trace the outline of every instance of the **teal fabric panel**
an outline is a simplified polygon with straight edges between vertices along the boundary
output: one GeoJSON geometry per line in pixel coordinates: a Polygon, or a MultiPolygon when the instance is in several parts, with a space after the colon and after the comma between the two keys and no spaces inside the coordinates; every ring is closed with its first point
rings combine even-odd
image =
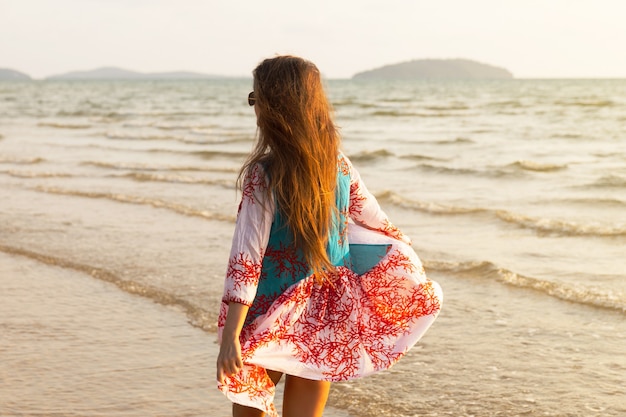
{"type": "Polygon", "coordinates": [[[350,244],[350,254],[352,270],[359,275],[362,275],[372,269],[387,253],[391,245],[387,244],[350,244]]]}

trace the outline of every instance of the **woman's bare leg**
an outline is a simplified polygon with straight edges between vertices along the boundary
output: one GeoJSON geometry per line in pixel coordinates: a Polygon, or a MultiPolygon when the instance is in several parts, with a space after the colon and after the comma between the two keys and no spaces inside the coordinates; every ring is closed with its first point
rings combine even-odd
{"type": "Polygon", "coordinates": [[[274,384],[275,385],[277,385],[284,374],[281,372],[270,370],[266,370],[267,373],[270,378],[274,384]]]}
{"type": "MultiPolygon", "coordinates": [[[[233,411],[233,417],[264,417],[265,413],[259,409],[240,405],[233,402],[232,413],[233,411]]],[[[283,374],[279,372],[270,370],[266,370],[268,375],[275,385],[279,382],[283,374]]]]}
{"type": "Polygon", "coordinates": [[[245,406],[233,403],[232,411],[233,413],[233,417],[264,417],[265,413],[261,410],[256,408],[250,407],[245,406]]]}
{"type": "Polygon", "coordinates": [[[283,417],[321,417],[323,413],[330,389],[330,382],[306,379],[289,375],[286,376],[283,404],[283,417]]]}

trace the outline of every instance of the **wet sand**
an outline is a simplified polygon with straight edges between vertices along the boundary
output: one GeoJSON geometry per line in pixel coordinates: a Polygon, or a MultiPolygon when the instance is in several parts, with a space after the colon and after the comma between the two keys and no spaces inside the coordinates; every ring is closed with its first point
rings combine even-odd
{"type": "MultiPolygon", "coordinates": [[[[4,363],[0,370],[0,415],[5,417],[18,416],[204,416],[229,417],[231,404],[214,386],[214,365],[217,353],[215,335],[190,326],[183,312],[175,308],[157,304],[147,299],[123,292],[114,285],[75,271],[43,264],[29,259],[0,252],[0,352],[4,363]]],[[[347,413],[328,408],[324,416],[345,417],[347,413]]]]}

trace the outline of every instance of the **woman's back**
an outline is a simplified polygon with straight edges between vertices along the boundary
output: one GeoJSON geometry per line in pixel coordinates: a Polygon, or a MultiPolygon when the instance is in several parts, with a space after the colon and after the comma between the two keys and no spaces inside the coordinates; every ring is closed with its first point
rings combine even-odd
{"type": "Polygon", "coordinates": [[[333,266],[326,250],[328,232],[331,228],[334,214],[336,210],[334,198],[336,183],[336,161],[339,145],[339,137],[332,119],[332,110],[324,91],[320,74],[316,66],[310,62],[297,57],[285,56],[264,60],[254,71],[254,105],[257,116],[258,134],[257,145],[241,171],[244,176],[256,163],[262,163],[269,177],[269,186],[285,223],[291,231],[296,245],[301,249],[309,265],[321,278],[325,270],[332,270],[333,266]]]}

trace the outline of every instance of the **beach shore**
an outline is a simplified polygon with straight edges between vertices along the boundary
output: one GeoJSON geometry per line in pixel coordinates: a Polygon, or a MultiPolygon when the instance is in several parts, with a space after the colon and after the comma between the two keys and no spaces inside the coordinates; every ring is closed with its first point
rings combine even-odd
{"type": "MultiPolygon", "coordinates": [[[[626,143],[622,137],[626,84],[623,80],[518,80],[510,82],[416,82],[384,83],[335,80],[330,85],[346,152],[395,225],[410,237],[429,277],[442,286],[445,300],[441,314],[427,334],[392,369],[355,381],[332,384],[326,416],[341,415],[338,409],[359,417],[524,416],[621,417],[626,415],[624,379],[626,372],[626,282],[623,265],[625,230],[626,143]]],[[[249,79],[211,82],[48,82],[4,84],[0,96],[0,384],[1,417],[228,416],[230,404],[214,387],[216,323],[238,202],[236,174],[254,142],[254,113],[243,100],[250,90],[249,79]]]]}
{"type": "MultiPolygon", "coordinates": [[[[138,416],[205,416],[226,417],[231,415],[231,404],[214,386],[214,365],[218,350],[214,334],[190,326],[184,313],[176,308],[160,305],[147,299],[123,292],[113,285],[72,270],[43,264],[33,260],[0,252],[0,319],[3,365],[0,369],[0,415],[5,416],[138,416]]],[[[328,407],[325,417],[346,417],[347,413],[328,407]]],[[[280,404],[281,390],[276,401],[280,404]]]]}

